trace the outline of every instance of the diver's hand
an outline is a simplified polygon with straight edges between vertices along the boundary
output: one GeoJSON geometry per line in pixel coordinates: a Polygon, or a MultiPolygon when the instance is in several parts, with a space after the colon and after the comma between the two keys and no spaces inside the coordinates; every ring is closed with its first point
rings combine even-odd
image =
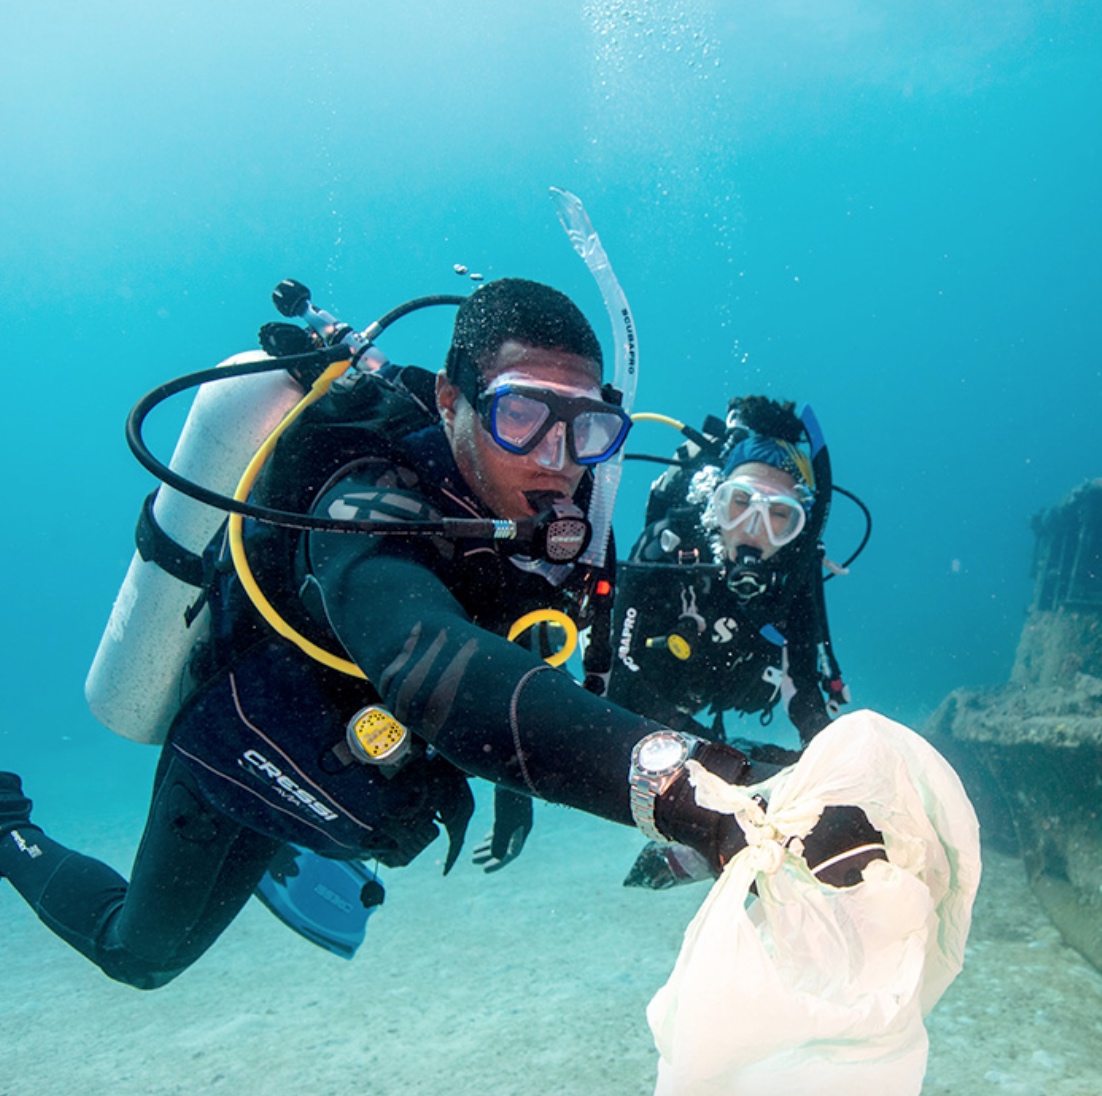
{"type": "Polygon", "coordinates": [[[716,876],[704,856],[688,845],[648,842],[640,852],[623,883],[626,887],[639,887],[658,890],[704,880],[714,881],[716,876]]]}
{"type": "Polygon", "coordinates": [[[498,871],[520,855],[533,823],[533,811],[531,798],[500,788],[495,788],[493,831],[473,851],[472,862],[488,873],[498,871]]]}

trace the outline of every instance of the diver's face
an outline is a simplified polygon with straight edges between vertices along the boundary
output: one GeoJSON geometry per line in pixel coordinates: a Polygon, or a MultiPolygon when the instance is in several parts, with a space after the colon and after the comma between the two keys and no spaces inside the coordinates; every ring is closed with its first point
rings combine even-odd
{"type": "MultiPolygon", "coordinates": [[[[729,475],[726,480],[743,480],[753,484],[760,495],[787,496],[794,499],[797,482],[791,475],[771,465],[756,461],[737,466],[729,475]]],[[[762,560],[770,559],[780,548],[769,539],[763,521],[740,522],[733,528],[720,528],[728,559],[735,559],[739,546],[751,546],[760,550],[762,560]]],[[[782,517],[778,513],[777,522],[782,517]]]]}
{"type": "MultiPolygon", "coordinates": [[[[515,520],[533,515],[525,491],[548,491],[572,498],[583,477],[584,468],[573,462],[567,449],[564,424],[556,423],[531,453],[514,454],[501,447],[485,428],[476,410],[442,372],[437,379],[437,402],[446,434],[461,475],[478,497],[497,517],[515,520]]],[[[532,346],[508,339],[482,372],[484,386],[491,389],[496,381],[546,389],[559,394],[600,398],[600,369],[596,362],[575,354],[532,346]]]]}

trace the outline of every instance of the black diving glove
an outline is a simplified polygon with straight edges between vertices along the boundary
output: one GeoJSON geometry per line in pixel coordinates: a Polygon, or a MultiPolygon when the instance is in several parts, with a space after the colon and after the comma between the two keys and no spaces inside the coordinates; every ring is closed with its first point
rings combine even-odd
{"type": "Polygon", "coordinates": [[[500,870],[519,855],[533,826],[533,806],[530,798],[497,786],[494,798],[494,820],[492,832],[474,849],[472,859],[474,864],[482,866],[485,872],[490,873],[500,870]]]}
{"type": "Polygon", "coordinates": [[[8,772],[0,772],[0,838],[12,830],[29,824],[32,801],[23,794],[20,778],[16,774],[8,772]]]}
{"type": "MultiPolygon", "coordinates": [[[[813,873],[822,881],[836,887],[852,886],[862,881],[862,870],[873,859],[887,859],[882,835],[858,806],[830,806],[825,808],[819,821],[803,841],[804,856],[813,873]]],[[[731,859],[746,846],[746,838],[735,816],[712,811],[698,805],[686,771],[681,773],[657,799],[655,805],[655,821],[659,832],[672,841],[687,845],[699,852],[717,876],[731,859]]],[[[704,742],[697,747],[694,759],[729,783],[756,784],[776,772],[778,767],[753,764],[739,751],[722,743],[704,742]]]]}
{"type": "Polygon", "coordinates": [[[624,886],[659,890],[703,880],[714,880],[715,876],[704,857],[688,845],[674,843],[666,844],[650,841],[641,850],[623,882],[624,886]]]}

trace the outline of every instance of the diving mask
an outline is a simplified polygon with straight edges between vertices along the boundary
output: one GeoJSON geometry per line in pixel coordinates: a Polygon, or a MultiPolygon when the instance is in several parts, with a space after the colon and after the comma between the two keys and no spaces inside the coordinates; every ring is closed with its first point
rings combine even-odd
{"type": "Polygon", "coordinates": [[[712,496],[712,505],[719,527],[727,534],[737,530],[751,538],[757,538],[763,535],[774,548],[779,548],[793,541],[805,527],[807,517],[802,496],[809,497],[807,490],[797,485],[791,494],[777,493],[774,485],[758,481],[748,476],[733,476],[718,487],[712,496]]]}
{"type": "Polygon", "coordinates": [[[631,426],[631,419],[620,406],[607,398],[614,393],[609,387],[586,389],[554,384],[528,385],[521,373],[509,371],[496,378],[488,388],[470,371],[458,381],[464,395],[476,410],[483,426],[497,444],[510,453],[525,455],[532,453],[554,432],[550,445],[559,450],[564,446],[574,464],[585,466],[598,464],[611,458],[621,447],[631,426]]]}

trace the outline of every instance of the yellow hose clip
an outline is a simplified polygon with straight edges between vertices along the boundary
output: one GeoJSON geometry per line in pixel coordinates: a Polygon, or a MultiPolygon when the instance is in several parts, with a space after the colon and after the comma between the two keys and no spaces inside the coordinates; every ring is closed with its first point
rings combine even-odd
{"type": "Polygon", "coordinates": [[[648,638],[645,643],[646,647],[652,649],[665,649],[674,657],[680,661],[687,661],[693,654],[691,645],[684,637],[675,632],[668,635],[648,638]]]}
{"type": "Polygon", "coordinates": [[[686,661],[692,656],[692,649],[689,643],[681,636],[675,633],[667,636],[667,648],[674,657],[681,661],[686,661]]]}
{"type": "Polygon", "coordinates": [[[562,628],[567,636],[561,649],[544,659],[550,666],[557,667],[565,663],[575,651],[578,643],[578,629],[574,621],[565,613],[559,610],[547,608],[533,611],[523,615],[512,624],[507,635],[508,641],[513,641],[526,630],[542,623],[552,624],[562,628]]]}

